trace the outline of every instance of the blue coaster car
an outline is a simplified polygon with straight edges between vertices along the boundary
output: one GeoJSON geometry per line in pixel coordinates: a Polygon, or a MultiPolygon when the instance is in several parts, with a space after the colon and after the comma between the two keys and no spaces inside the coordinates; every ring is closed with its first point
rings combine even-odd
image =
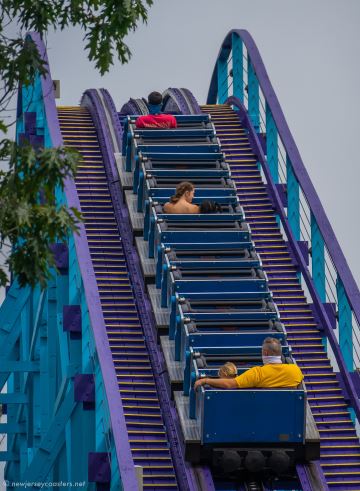
{"type": "MultiPolygon", "coordinates": [[[[182,169],[193,170],[198,169],[202,170],[221,169],[229,170],[229,166],[225,162],[225,157],[223,153],[211,151],[212,152],[200,152],[192,153],[190,150],[188,153],[160,152],[143,153],[141,150],[138,155],[135,156],[134,169],[134,193],[137,189],[139,184],[139,176],[141,167],[144,163],[146,169],[160,169],[169,171],[170,170],[182,169]]],[[[132,172],[130,160],[130,168],[125,170],[132,172]]]]}
{"type": "Polygon", "coordinates": [[[205,142],[201,144],[197,143],[179,144],[167,144],[164,139],[162,144],[140,144],[135,140],[131,140],[131,144],[127,146],[126,161],[126,170],[130,171],[134,168],[134,176],[138,181],[139,167],[139,153],[150,158],[159,153],[169,154],[178,153],[187,154],[188,158],[193,159],[194,154],[206,154],[210,153],[219,154],[221,153],[220,145],[218,142],[217,138],[213,138],[213,143],[205,142]]]}
{"type": "Polygon", "coordinates": [[[303,385],[300,389],[253,389],[217,390],[201,387],[196,397],[196,411],[201,431],[201,441],[202,445],[211,444],[221,445],[230,444],[242,445],[249,442],[254,443],[304,443],[306,424],[305,418],[306,412],[306,392],[303,385]]]}
{"type": "Polygon", "coordinates": [[[189,348],[197,349],[198,346],[216,347],[237,345],[252,346],[262,345],[265,338],[270,336],[279,339],[283,345],[286,340],[286,334],[285,327],[278,321],[269,320],[267,321],[229,321],[220,323],[216,326],[212,323],[198,323],[190,322],[185,324],[181,330],[177,328],[175,338],[175,361],[183,361],[189,348]],[[180,337],[177,333],[180,332],[180,337]]]}
{"type": "Polygon", "coordinates": [[[200,244],[203,248],[205,244],[219,242],[221,237],[222,242],[233,243],[250,243],[251,237],[249,226],[244,222],[238,220],[217,222],[205,221],[198,220],[190,227],[190,223],[185,224],[181,222],[169,221],[156,223],[154,238],[149,233],[149,257],[154,257],[154,253],[162,243],[171,244],[200,244]],[[192,230],[189,234],[189,228],[192,230]]]}
{"type": "Polygon", "coordinates": [[[231,263],[225,264],[222,262],[212,261],[214,262],[208,262],[207,268],[189,267],[186,265],[185,267],[175,266],[167,269],[167,275],[163,277],[163,282],[161,286],[161,307],[167,307],[170,296],[174,293],[176,284],[180,281],[207,280],[211,280],[219,278],[226,279],[263,279],[267,280],[266,274],[264,272],[261,268],[244,267],[241,262],[237,263],[234,261],[231,263]]]}
{"type": "Polygon", "coordinates": [[[155,200],[152,198],[146,199],[144,205],[145,210],[144,225],[144,239],[148,240],[150,232],[154,235],[155,224],[160,220],[166,220],[181,221],[189,223],[195,220],[212,221],[224,221],[237,219],[241,220],[245,219],[245,214],[243,209],[240,205],[236,196],[222,196],[216,195],[213,191],[207,196],[203,196],[202,189],[199,196],[194,197],[193,203],[200,205],[204,199],[215,201],[222,207],[222,213],[196,214],[166,214],[163,210],[163,204],[170,200],[167,198],[158,198],[155,200]],[[223,220],[219,217],[225,218],[223,220]]]}
{"type": "Polygon", "coordinates": [[[163,281],[167,281],[168,273],[172,268],[184,268],[196,270],[206,270],[209,266],[211,269],[213,262],[220,263],[226,269],[235,265],[241,264],[245,267],[261,268],[262,264],[258,255],[250,248],[237,248],[226,250],[221,249],[221,244],[217,244],[217,248],[210,248],[206,243],[203,250],[199,251],[193,251],[190,244],[188,249],[167,248],[162,257],[164,263],[157,265],[156,274],[156,285],[159,289],[163,281]]]}
{"type": "Polygon", "coordinates": [[[179,321],[178,308],[178,303],[183,303],[186,301],[209,305],[210,308],[215,309],[217,305],[234,310],[234,307],[240,311],[248,310],[253,306],[255,311],[259,309],[259,305],[263,300],[268,301],[272,301],[271,293],[268,289],[266,280],[254,280],[257,282],[247,286],[253,291],[245,291],[246,286],[244,283],[240,284],[229,280],[224,280],[224,282],[218,281],[206,282],[207,291],[196,291],[194,287],[198,288],[201,285],[192,285],[190,289],[185,285],[179,285],[175,293],[171,298],[170,307],[170,314],[169,335],[170,339],[174,339],[177,324],[179,321]]]}

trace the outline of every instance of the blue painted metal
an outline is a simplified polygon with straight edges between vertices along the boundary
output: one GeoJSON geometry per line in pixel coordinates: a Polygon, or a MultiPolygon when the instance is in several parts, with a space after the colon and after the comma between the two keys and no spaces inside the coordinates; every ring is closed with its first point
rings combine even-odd
{"type": "Polygon", "coordinates": [[[338,276],[336,283],[336,287],[338,303],[338,318],[339,340],[340,348],[345,360],[346,366],[349,372],[354,370],[353,348],[352,329],[352,313],[343,284],[340,278],[338,276]]]}
{"type": "MultiPolygon", "coordinates": [[[[199,249],[208,243],[214,243],[219,241],[219,235],[222,235],[224,242],[234,245],[235,243],[240,244],[244,247],[249,244],[250,238],[250,234],[245,231],[241,231],[227,230],[222,232],[222,233],[215,230],[206,231],[202,230],[197,230],[195,238],[199,249]]],[[[175,245],[182,245],[191,244],[193,241],[186,232],[182,233],[181,231],[160,231],[159,224],[155,230],[155,237],[153,242],[151,236],[149,236],[149,257],[153,258],[158,247],[161,243],[175,245]]]]}
{"type": "Polygon", "coordinates": [[[234,332],[218,331],[214,333],[204,332],[190,333],[186,332],[186,327],[183,337],[183,346],[176,346],[176,337],[175,340],[175,353],[177,353],[175,360],[180,361],[184,360],[186,351],[191,347],[195,349],[198,347],[214,347],[251,346],[261,346],[265,338],[269,337],[269,333],[274,338],[279,339],[284,345],[285,341],[285,334],[280,332],[258,331],[254,332],[242,330],[240,326],[239,332],[234,332]],[[177,351],[176,348],[180,348],[177,351]]]}
{"type": "Polygon", "coordinates": [[[260,130],[260,120],[259,101],[260,103],[259,94],[259,83],[255,72],[254,67],[248,54],[248,107],[249,116],[257,134],[260,130]]]}
{"type": "Polygon", "coordinates": [[[244,64],[243,55],[243,44],[241,38],[235,33],[233,33],[232,38],[232,59],[233,81],[233,95],[243,102],[244,102],[244,90],[243,67],[243,62],[244,64]]]}
{"type": "MultiPolygon", "coordinates": [[[[311,245],[312,267],[312,277],[319,297],[324,304],[326,303],[326,289],[325,266],[325,252],[324,241],[318,226],[315,217],[311,212],[310,222],[311,232],[311,245]]],[[[327,350],[327,341],[326,336],[322,336],[322,343],[327,350]]]]}
{"type": "Polygon", "coordinates": [[[326,296],[325,273],[325,256],[324,241],[315,218],[313,214],[311,214],[311,244],[312,266],[312,277],[319,296],[322,302],[326,302],[326,296]]]}
{"type": "Polygon", "coordinates": [[[292,165],[288,156],[286,156],[287,185],[287,201],[288,205],[287,210],[287,217],[295,239],[298,241],[300,240],[300,213],[299,190],[299,185],[293,171],[292,165]]]}
{"type": "Polygon", "coordinates": [[[267,157],[267,161],[274,184],[279,182],[278,157],[278,136],[276,127],[274,119],[270,108],[267,102],[266,104],[266,139],[267,157]]]}
{"type": "Polygon", "coordinates": [[[226,100],[228,96],[228,69],[226,56],[218,59],[217,66],[218,88],[218,103],[223,104],[226,100]]]}
{"type": "Polygon", "coordinates": [[[197,403],[200,408],[199,414],[202,431],[201,439],[203,443],[216,444],[220,443],[263,442],[303,442],[305,437],[305,397],[304,390],[297,389],[285,390],[256,390],[250,389],[221,391],[217,390],[205,390],[202,386],[197,395],[197,403]],[[222,413],[222,418],[217,417],[222,413]],[[286,412],[282,409],[286,407],[286,412]]]}

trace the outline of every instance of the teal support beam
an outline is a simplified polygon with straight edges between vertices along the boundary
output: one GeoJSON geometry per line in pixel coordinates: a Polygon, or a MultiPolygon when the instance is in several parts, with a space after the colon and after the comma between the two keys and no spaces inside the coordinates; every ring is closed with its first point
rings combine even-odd
{"type": "Polygon", "coordinates": [[[18,462],[19,458],[17,454],[13,452],[1,451],[0,454],[0,461],[11,462],[18,462]]]}
{"type": "Polygon", "coordinates": [[[350,372],[354,370],[353,350],[352,329],[352,315],[351,308],[348,301],[343,284],[340,278],[338,276],[336,283],[338,306],[338,315],[339,337],[340,348],[344,358],[347,368],[350,372]]]}
{"type": "Polygon", "coordinates": [[[316,221],[312,213],[311,215],[311,244],[312,266],[312,276],[316,289],[321,301],[326,303],[325,269],[325,256],[324,241],[316,221]]]}
{"type": "MultiPolygon", "coordinates": [[[[312,277],[318,294],[321,301],[324,303],[326,302],[326,294],[325,271],[325,254],[324,241],[315,218],[311,212],[311,245],[312,267],[312,277]]],[[[322,343],[326,351],[327,349],[327,340],[326,336],[322,336],[322,343]]]]}
{"type": "Polygon", "coordinates": [[[65,437],[65,428],[66,424],[71,417],[76,405],[74,399],[73,384],[71,383],[67,394],[51,424],[50,425],[48,430],[42,439],[39,447],[36,451],[30,464],[21,477],[22,482],[35,482],[33,481],[41,482],[45,481],[64,443],[65,437]]]}
{"type": "Polygon", "coordinates": [[[227,63],[227,59],[225,58],[219,58],[217,65],[218,88],[218,103],[223,105],[228,97],[228,80],[227,63]]]}
{"type": "Polygon", "coordinates": [[[244,91],[243,68],[243,43],[240,37],[236,33],[232,33],[232,59],[233,81],[233,95],[244,103],[244,91]]]}
{"type": "Polygon", "coordinates": [[[40,363],[37,361],[14,361],[4,360],[0,356],[0,372],[6,373],[7,371],[14,372],[40,372],[40,363]]]}
{"type": "Polygon", "coordinates": [[[275,184],[279,182],[278,157],[278,134],[275,122],[270,108],[266,101],[266,139],[267,157],[267,161],[271,175],[275,184]]]}
{"type": "Polygon", "coordinates": [[[248,110],[249,116],[256,131],[259,132],[260,128],[260,123],[259,100],[259,83],[249,56],[248,57],[248,110]]]}
{"type": "Polygon", "coordinates": [[[5,434],[5,433],[9,434],[18,433],[25,433],[25,424],[23,423],[0,423],[0,434],[5,434]]]}
{"type": "MultiPolygon", "coordinates": [[[[17,392],[12,393],[8,392],[9,393],[4,393],[0,394],[0,404],[24,404],[28,402],[28,397],[26,394],[17,392]]],[[[15,374],[18,375],[20,374],[15,374]]]]}
{"type": "Polygon", "coordinates": [[[287,215],[290,226],[296,240],[300,241],[300,212],[299,189],[299,185],[297,180],[294,174],[291,162],[287,155],[286,159],[287,177],[287,196],[288,204],[287,215]]]}

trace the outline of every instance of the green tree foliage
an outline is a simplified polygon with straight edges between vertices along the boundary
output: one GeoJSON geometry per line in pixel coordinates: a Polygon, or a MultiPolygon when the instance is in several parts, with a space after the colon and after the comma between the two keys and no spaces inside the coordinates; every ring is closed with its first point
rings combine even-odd
{"type": "MultiPolygon", "coordinates": [[[[40,283],[44,288],[50,275],[50,268],[55,265],[50,246],[54,242],[65,241],[70,232],[76,232],[81,215],[76,209],[70,209],[55,202],[56,189],[63,188],[65,178],[75,176],[78,154],[69,148],[35,149],[28,144],[18,145],[5,137],[8,125],[4,123],[6,111],[18,87],[33,84],[36,74],[45,75],[46,69],[34,43],[24,35],[30,30],[39,32],[45,41],[49,29],[65,29],[71,26],[82,28],[89,58],[102,75],[110,69],[115,56],[123,63],[127,62],[132,54],[123,39],[129,32],[135,30],[139,21],[147,21],[147,8],[152,5],[153,0],[90,0],[86,1],[40,0],[0,0],[0,75],[1,79],[0,94],[0,132],[5,136],[0,142],[0,161],[7,163],[8,169],[0,172],[0,246],[9,246],[9,253],[6,263],[22,285],[40,283]],[[8,23],[17,25],[18,33],[16,37],[6,35],[8,23]]],[[[7,279],[5,269],[0,268],[0,286],[6,285],[7,279]]]]}

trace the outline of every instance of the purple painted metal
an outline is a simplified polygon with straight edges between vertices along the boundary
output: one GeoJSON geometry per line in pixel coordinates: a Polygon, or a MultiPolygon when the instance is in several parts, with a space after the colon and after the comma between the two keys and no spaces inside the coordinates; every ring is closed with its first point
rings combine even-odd
{"type": "MultiPolygon", "coordinates": [[[[276,185],[283,207],[286,208],[287,206],[287,188],[286,184],[278,183],[276,185]]],[[[261,144],[261,141],[260,142],[261,144]]]]}
{"type": "Polygon", "coordinates": [[[167,91],[170,97],[174,98],[181,112],[181,114],[191,114],[191,110],[188,103],[179,89],[175,88],[169,88],[168,91],[167,91]]]}
{"type": "MultiPolygon", "coordinates": [[[[122,483],[125,491],[138,491],[138,484],[128,439],[124,413],[120,396],[103,315],[94,271],[87,242],[84,224],[82,222],[79,227],[79,235],[74,235],[74,239],[76,251],[83,282],[94,339],[103,378],[106,397],[108,403],[111,426],[122,483]]],[[[53,83],[51,77],[45,45],[38,33],[28,33],[35,43],[42,58],[45,62],[48,72],[47,76],[41,79],[45,110],[47,121],[52,143],[54,147],[62,146],[63,142],[58,120],[53,90],[53,83]]],[[[73,206],[80,210],[80,205],[74,181],[67,178],[65,185],[65,193],[69,207],[73,206]]]]}
{"type": "Polygon", "coordinates": [[[306,469],[304,465],[297,465],[296,468],[299,479],[300,482],[302,487],[302,491],[321,491],[319,490],[314,490],[311,485],[311,483],[307,474],[306,469]]]}
{"type": "Polygon", "coordinates": [[[227,104],[236,106],[239,110],[241,122],[249,131],[249,141],[262,166],[268,185],[268,190],[271,195],[272,202],[276,204],[276,210],[281,220],[286,235],[291,246],[292,253],[295,257],[298,267],[302,274],[314,304],[314,308],[320,323],[324,329],[325,334],[328,338],[340,370],[343,374],[345,387],[350,397],[351,404],[359,421],[360,421],[360,402],[357,396],[353,382],[349,374],[335,334],[323,303],[321,301],[318,294],[298,243],[293,234],[290,226],[278,192],[276,187],[272,180],[261,145],[256,132],[251,123],[245,107],[240,100],[234,97],[227,98],[227,104]]]}
{"type": "Polygon", "coordinates": [[[82,329],[82,323],[81,310],[80,305],[64,305],[63,308],[63,330],[69,332],[74,332],[81,333],[82,329]]]}
{"type": "Polygon", "coordinates": [[[52,251],[54,256],[55,264],[58,270],[62,273],[66,273],[68,269],[69,265],[69,253],[67,244],[61,243],[51,244],[50,248],[52,251]]]}
{"type": "Polygon", "coordinates": [[[89,482],[105,483],[109,483],[111,479],[111,470],[110,461],[111,457],[108,453],[102,452],[90,452],[88,456],[88,478],[89,482]]]}
{"type": "Polygon", "coordinates": [[[111,110],[110,115],[113,127],[116,131],[115,130],[115,135],[120,151],[122,150],[122,145],[123,131],[122,126],[120,123],[116,108],[113,100],[109,93],[106,89],[100,89],[100,91],[107,105],[111,110]]]}
{"type": "Polygon", "coordinates": [[[146,113],[145,111],[145,102],[143,102],[144,106],[140,103],[139,105],[139,99],[134,99],[130,98],[130,100],[121,107],[120,113],[125,115],[140,114],[148,114],[148,109],[146,113]]]}
{"type": "Polygon", "coordinates": [[[208,466],[197,466],[195,470],[198,476],[199,483],[201,491],[215,491],[215,487],[211,472],[208,466]]]}
{"type": "MultiPolygon", "coordinates": [[[[114,151],[109,132],[107,128],[105,113],[96,90],[92,89],[86,91],[83,96],[81,105],[89,110],[92,115],[98,134],[98,138],[103,152],[103,160],[115,214],[120,234],[135,297],[145,336],[146,345],[151,359],[158,395],[161,402],[161,408],[176,472],[177,481],[180,489],[186,491],[198,491],[198,485],[191,466],[185,462],[176,428],[175,413],[169,397],[165,377],[163,371],[164,361],[161,356],[156,341],[155,322],[150,301],[146,293],[141,271],[140,261],[132,242],[132,232],[127,207],[122,201],[118,186],[118,173],[114,156],[114,151]]],[[[113,112],[113,105],[107,107],[109,113],[113,112]]],[[[118,116],[115,111],[111,117],[112,121],[118,116]]]]}
{"type": "MultiPolygon", "coordinates": [[[[263,93],[270,108],[281,140],[292,165],[294,173],[305,196],[309,206],[315,218],[330,255],[340,278],[341,278],[348,300],[359,323],[360,323],[360,293],[340,246],[318,196],[305,167],[278,100],[257,47],[251,35],[245,30],[234,29],[228,33],[223,42],[219,52],[218,59],[224,50],[231,50],[231,40],[233,33],[237,34],[242,40],[246,47],[263,93]]],[[[214,103],[216,100],[217,86],[217,62],[214,69],[209,90],[208,99],[207,103],[214,103]]]]}
{"type": "Polygon", "coordinates": [[[31,134],[35,135],[36,133],[36,113],[34,112],[26,112],[24,113],[25,127],[25,132],[30,135],[31,134]]]}
{"type": "MultiPolygon", "coordinates": [[[[336,324],[336,304],[334,303],[323,303],[323,305],[327,315],[332,328],[336,329],[337,325],[336,324]]],[[[314,317],[315,321],[319,324],[320,322],[318,318],[316,309],[315,309],[313,304],[309,304],[310,308],[314,317]]],[[[322,330],[321,326],[319,326],[319,330],[322,330]]]]}
{"type": "Polygon", "coordinates": [[[200,107],[196,99],[190,90],[185,88],[181,88],[180,90],[183,95],[186,99],[190,105],[191,114],[201,114],[202,112],[200,107]]]}
{"type": "MultiPolygon", "coordinates": [[[[344,394],[345,401],[349,401],[350,399],[344,380],[343,374],[340,372],[336,372],[336,377],[342,390],[344,394]]],[[[360,397],[360,375],[358,371],[357,371],[349,373],[352,380],[358,397],[360,397]]]]}
{"type": "Polygon", "coordinates": [[[313,461],[310,466],[305,465],[301,464],[296,465],[296,470],[302,487],[302,491],[329,491],[329,489],[319,461],[313,461]]]}
{"type": "Polygon", "coordinates": [[[44,136],[42,135],[34,135],[31,134],[30,133],[29,138],[30,145],[36,149],[39,148],[43,148],[44,146],[44,136]]]}
{"type": "Polygon", "coordinates": [[[302,254],[304,259],[307,266],[309,265],[309,245],[308,241],[297,241],[299,248],[302,254]]]}
{"type": "Polygon", "coordinates": [[[77,374],[74,378],[74,395],[75,401],[80,402],[95,402],[95,383],[93,374],[77,374]]]}

